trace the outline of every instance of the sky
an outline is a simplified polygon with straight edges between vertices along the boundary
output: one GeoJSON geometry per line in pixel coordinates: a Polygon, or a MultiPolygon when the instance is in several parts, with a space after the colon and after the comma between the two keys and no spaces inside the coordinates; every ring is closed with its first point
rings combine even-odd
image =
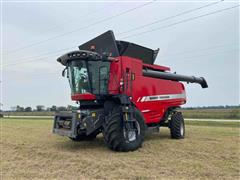
{"type": "Polygon", "coordinates": [[[238,1],[227,0],[223,1],[165,1],[161,0],[155,1],[66,1],[9,1],[1,2],[1,101],[3,110],[7,110],[17,105],[28,106],[44,105],[45,107],[56,106],[76,105],[71,99],[69,85],[67,79],[61,76],[61,72],[64,67],[55,60],[69,51],[76,50],[79,45],[99,35],[108,30],[114,30],[116,39],[128,41],[154,49],[161,48],[155,64],[171,67],[171,71],[179,74],[201,76],[207,80],[209,88],[203,89],[197,84],[186,84],[187,103],[184,107],[197,106],[228,105],[239,105],[239,7],[234,8],[211,14],[213,12],[239,5],[238,1]],[[209,4],[213,4],[203,8],[198,8],[209,4]]]}

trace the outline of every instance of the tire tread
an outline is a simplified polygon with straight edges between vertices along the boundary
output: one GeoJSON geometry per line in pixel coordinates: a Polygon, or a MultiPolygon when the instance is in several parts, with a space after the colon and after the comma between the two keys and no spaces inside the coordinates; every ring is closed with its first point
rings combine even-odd
{"type": "Polygon", "coordinates": [[[185,134],[185,130],[184,121],[182,114],[180,112],[176,112],[172,115],[170,123],[170,127],[171,137],[174,139],[183,139],[185,134]],[[181,135],[181,123],[182,123],[184,130],[183,128],[184,132],[183,135],[181,135]]]}
{"type": "MultiPolygon", "coordinates": [[[[123,137],[121,126],[120,127],[121,121],[120,123],[122,115],[120,106],[116,105],[112,110],[107,116],[103,125],[103,132],[104,140],[108,147],[113,150],[116,151],[122,151],[124,152],[129,151],[133,151],[141,147],[143,141],[143,137],[140,138],[140,143],[136,144],[138,145],[130,146],[129,144],[127,145],[123,137]]],[[[141,129],[140,133],[143,133],[142,137],[143,135],[144,137],[145,129],[141,129]]],[[[144,123],[144,127],[145,125],[144,121],[143,119],[139,120],[144,122],[140,122],[140,123],[144,123]]],[[[134,109],[137,111],[138,111],[136,108],[134,109]]]]}

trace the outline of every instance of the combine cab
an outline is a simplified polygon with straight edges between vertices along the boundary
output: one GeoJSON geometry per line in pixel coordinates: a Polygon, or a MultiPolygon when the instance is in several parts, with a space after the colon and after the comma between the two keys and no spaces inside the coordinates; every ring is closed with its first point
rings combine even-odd
{"type": "Polygon", "coordinates": [[[71,90],[71,98],[80,104],[78,111],[70,113],[59,113],[55,115],[53,132],[60,135],[67,136],[73,141],[91,140],[95,138],[99,133],[103,133],[104,139],[107,146],[111,149],[117,151],[132,151],[138,149],[142,145],[146,130],[158,131],[160,127],[164,126],[169,128],[171,133],[171,137],[177,139],[184,138],[185,131],[184,120],[181,113],[175,110],[186,103],[186,98],[184,85],[180,81],[200,84],[203,89],[208,87],[205,79],[201,77],[187,76],[170,73],[170,68],[153,64],[159,51],[147,48],[128,42],[115,40],[112,30],[107,32],[84,44],[79,46],[79,50],[70,52],[56,59],[65,67],[62,74],[68,78],[71,90]]]}

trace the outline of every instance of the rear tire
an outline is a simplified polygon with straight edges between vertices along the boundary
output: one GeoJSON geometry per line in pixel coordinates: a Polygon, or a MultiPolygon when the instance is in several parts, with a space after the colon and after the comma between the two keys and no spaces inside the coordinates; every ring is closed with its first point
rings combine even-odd
{"type": "Polygon", "coordinates": [[[176,139],[183,139],[185,136],[185,126],[183,117],[181,113],[179,112],[174,112],[176,113],[172,114],[170,122],[170,126],[171,138],[176,139]]]}
{"type": "Polygon", "coordinates": [[[130,126],[136,130],[131,130],[127,129],[125,123],[123,119],[123,114],[121,110],[121,106],[115,106],[112,110],[108,115],[105,120],[103,128],[103,133],[105,142],[110,149],[116,151],[121,151],[125,152],[129,151],[133,151],[139,148],[142,144],[144,139],[145,131],[145,123],[142,115],[141,112],[134,107],[134,122],[131,122],[130,126]]]}

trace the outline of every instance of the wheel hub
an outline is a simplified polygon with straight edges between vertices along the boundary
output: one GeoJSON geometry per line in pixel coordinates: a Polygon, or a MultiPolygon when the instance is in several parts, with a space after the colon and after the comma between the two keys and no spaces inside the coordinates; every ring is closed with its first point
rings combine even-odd
{"type": "Polygon", "coordinates": [[[140,134],[140,126],[137,120],[133,120],[135,121],[128,122],[127,121],[123,130],[124,137],[127,141],[131,142],[136,140],[138,135],[140,134]]]}

